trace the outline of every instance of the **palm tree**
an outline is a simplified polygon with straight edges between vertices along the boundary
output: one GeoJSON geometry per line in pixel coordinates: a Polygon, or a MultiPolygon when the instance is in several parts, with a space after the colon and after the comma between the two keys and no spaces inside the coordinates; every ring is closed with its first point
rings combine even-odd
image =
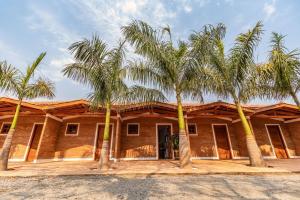
{"type": "Polygon", "coordinates": [[[288,96],[292,97],[295,103],[300,110],[300,103],[298,97],[296,95],[300,88],[300,62],[299,57],[300,53],[298,49],[290,51],[285,47],[284,40],[285,36],[273,32],[271,42],[271,50],[269,56],[268,63],[260,66],[259,68],[259,72],[262,83],[265,87],[261,87],[263,88],[262,94],[269,97],[273,97],[279,99],[287,98],[288,96]]]}
{"type": "Polygon", "coordinates": [[[123,103],[137,101],[141,101],[145,102],[152,101],[165,101],[165,97],[158,91],[154,89],[149,89],[139,86],[127,87],[125,82],[126,74],[126,70],[123,66],[125,58],[124,42],[120,42],[116,48],[108,49],[106,44],[96,35],[90,40],[86,39],[72,44],[69,49],[74,56],[75,62],[65,67],[63,70],[64,75],[90,87],[92,91],[88,97],[91,103],[91,109],[98,109],[99,106],[104,107],[106,111],[103,141],[100,159],[99,163],[99,167],[101,170],[105,170],[109,168],[109,156],[108,152],[109,138],[109,129],[111,109],[112,104],[117,103],[123,103]]]}
{"type": "Polygon", "coordinates": [[[134,47],[137,54],[143,57],[143,59],[137,60],[130,65],[129,68],[131,78],[135,81],[139,81],[142,83],[158,89],[167,94],[176,96],[178,111],[179,139],[179,144],[180,166],[183,167],[190,166],[190,149],[186,131],[182,103],[182,98],[191,96],[202,100],[202,97],[200,93],[190,93],[194,77],[190,70],[192,66],[196,64],[196,60],[191,57],[189,47],[186,42],[180,41],[175,46],[173,43],[171,32],[169,27],[156,30],[146,23],[142,21],[134,20],[129,25],[121,27],[126,40],[134,47]]]}
{"type": "Polygon", "coordinates": [[[261,22],[258,22],[254,27],[254,28],[245,33],[239,34],[235,40],[233,48],[229,51],[229,55],[225,55],[223,39],[225,35],[225,29],[220,26],[214,27],[210,25],[205,27],[204,30],[197,33],[192,34],[190,38],[193,46],[193,52],[208,51],[205,53],[199,53],[199,55],[209,55],[209,59],[207,63],[197,67],[195,70],[199,79],[198,80],[202,87],[206,88],[206,91],[216,94],[222,98],[226,98],[231,97],[235,104],[245,132],[249,157],[251,166],[265,166],[261,153],[255,139],[252,131],[243,111],[241,103],[246,103],[249,99],[257,94],[257,83],[255,79],[256,77],[255,70],[256,72],[256,67],[253,56],[255,48],[260,40],[263,31],[261,22]],[[199,44],[201,44],[203,39],[209,41],[204,49],[199,48],[199,44]]]}
{"type": "Polygon", "coordinates": [[[44,79],[40,77],[34,81],[33,79],[35,73],[39,65],[47,53],[41,53],[37,59],[31,64],[33,65],[28,66],[25,74],[19,71],[14,69],[9,65],[9,66],[5,63],[1,66],[4,66],[6,72],[9,71],[11,72],[7,74],[4,77],[2,85],[4,85],[7,90],[12,92],[13,94],[17,96],[19,102],[18,103],[16,109],[11,126],[5,140],[2,148],[0,152],[0,171],[7,170],[8,159],[13,137],[21,108],[22,102],[25,99],[32,99],[40,97],[46,97],[50,98],[54,97],[54,84],[48,80],[44,79]]]}

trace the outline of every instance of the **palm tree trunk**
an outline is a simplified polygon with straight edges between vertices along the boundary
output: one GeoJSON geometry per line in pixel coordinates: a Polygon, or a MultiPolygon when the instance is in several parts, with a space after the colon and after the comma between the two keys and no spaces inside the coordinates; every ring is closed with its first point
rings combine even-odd
{"type": "Polygon", "coordinates": [[[21,106],[21,102],[23,101],[20,101],[17,106],[16,109],[12,124],[7,135],[2,148],[0,152],[0,171],[6,171],[8,168],[8,162],[10,150],[12,144],[12,140],[15,130],[19,114],[21,106]]]}
{"type": "Polygon", "coordinates": [[[292,90],[290,93],[290,94],[292,97],[299,110],[300,110],[300,103],[296,95],[292,90]]]}
{"type": "Polygon", "coordinates": [[[111,107],[110,103],[107,103],[106,106],[106,110],[105,125],[104,130],[103,141],[102,145],[101,154],[99,162],[99,169],[102,170],[108,170],[109,168],[109,149],[110,125],[110,114],[111,110],[110,105],[111,107]]]}
{"type": "Polygon", "coordinates": [[[251,129],[249,124],[245,116],[241,106],[239,102],[237,100],[236,105],[237,109],[246,135],[246,141],[249,157],[250,161],[250,165],[256,167],[265,167],[266,165],[262,157],[261,151],[260,150],[257,144],[251,129]]]}
{"type": "Polygon", "coordinates": [[[191,166],[190,155],[190,147],[186,132],[185,126],[185,122],[184,120],[182,104],[180,95],[177,95],[178,113],[178,117],[179,135],[179,148],[180,166],[182,168],[189,167],[191,166]]]}

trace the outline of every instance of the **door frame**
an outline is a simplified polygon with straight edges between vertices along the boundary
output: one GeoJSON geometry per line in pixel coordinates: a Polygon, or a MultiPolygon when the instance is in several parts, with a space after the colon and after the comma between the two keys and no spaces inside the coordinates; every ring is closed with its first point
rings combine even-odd
{"type": "MultiPolygon", "coordinates": [[[[156,160],[159,160],[159,144],[158,140],[159,140],[158,130],[158,126],[163,125],[161,126],[166,125],[171,127],[170,133],[171,132],[170,134],[172,137],[173,133],[173,123],[156,123],[156,160]]],[[[174,155],[173,148],[171,148],[172,158],[173,159],[174,159],[174,155]]]]}
{"type": "Polygon", "coordinates": [[[212,129],[214,140],[215,145],[216,149],[215,147],[217,158],[218,159],[220,159],[218,151],[218,148],[216,140],[216,134],[215,136],[214,126],[222,125],[226,126],[227,137],[228,139],[230,151],[231,157],[231,159],[234,159],[234,156],[232,147],[230,135],[228,127],[228,124],[226,123],[214,123],[210,126],[212,126],[212,129]]]}
{"type": "MultiPolygon", "coordinates": [[[[105,123],[96,123],[96,128],[94,140],[93,155],[93,160],[95,160],[95,155],[97,147],[98,133],[99,125],[105,125],[105,123]]],[[[114,132],[114,123],[112,122],[109,124],[112,125],[112,133],[110,138],[111,138],[110,144],[109,155],[109,160],[114,160],[114,158],[112,156],[112,145],[114,137],[113,138],[114,132]]]]}
{"type": "MultiPolygon", "coordinates": [[[[42,131],[43,133],[44,127],[44,123],[33,123],[33,124],[29,140],[27,144],[24,156],[24,162],[28,160],[27,159],[31,145],[32,144],[33,136],[35,130],[35,126],[38,125],[43,125],[42,131]]],[[[32,161],[33,162],[37,161],[36,160],[36,159],[32,161]]],[[[41,134],[42,136],[42,133],[41,134]]],[[[39,146],[39,143],[38,144],[39,146]]]]}
{"type": "Polygon", "coordinates": [[[285,138],[282,131],[280,124],[265,124],[265,127],[267,131],[267,133],[270,143],[273,153],[274,157],[277,159],[278,159],[276,154],[275,151],[270,135],[268,128],[268,126],[278,126],[280,134],[281,137],[283,142],[284,148],[287,154],[287,157],[290,158],[291,158],[289,151],[287,147],[287,142],[286,144],[285,138]]]}

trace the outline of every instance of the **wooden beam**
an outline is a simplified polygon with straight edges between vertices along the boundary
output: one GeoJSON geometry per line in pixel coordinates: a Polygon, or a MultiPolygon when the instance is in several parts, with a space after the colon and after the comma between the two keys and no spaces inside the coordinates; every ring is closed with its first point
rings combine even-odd
{"type": "Polygon", "coordinates": [[[46,117],[48,117],[60,122],[63,122],[63,119],[59,118],[48,113],[47,112],[46,117]]]}
{"type": "Polygon", "coordinates": [[[3,119],[13,118],[15,116],[13,115],[7,115],[5,116],[0,116],[0,120],[3,119]]]}
{"type": "Polygon", "coordinates": [[[284,121],[284,123],[289,123],[296,122],[300,121],[300,118],[295,118],[297,119],[293,119],[284,121]]]}
{"type": "MultiPolygon", "coordinates": [[[[235,119],[237,120],[233,120],[232,123],[236,123],[242,120],[240,119],[235,119]]],[[[250,116],[246,116],[246,119],[250,120],[250,116]]]]}

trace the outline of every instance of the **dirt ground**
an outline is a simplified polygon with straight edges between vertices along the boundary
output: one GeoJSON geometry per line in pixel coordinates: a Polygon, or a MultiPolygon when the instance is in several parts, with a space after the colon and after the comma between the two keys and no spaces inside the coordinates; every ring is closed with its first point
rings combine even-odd
{"type": "Polygon", "coordinates": [[[99,175],[77,176],[57,176],[21,178],[23,177],[0,177],[0,199],[95,199],[161,199],[159,200],[168,199],[300,199],[300,174],[290,174],[288,175],[268,175],[260,176],[238,175],[195,175],[191,176],[187,175],[167,176],[139,176],[135,177],[129,176],[99,175]]]}

